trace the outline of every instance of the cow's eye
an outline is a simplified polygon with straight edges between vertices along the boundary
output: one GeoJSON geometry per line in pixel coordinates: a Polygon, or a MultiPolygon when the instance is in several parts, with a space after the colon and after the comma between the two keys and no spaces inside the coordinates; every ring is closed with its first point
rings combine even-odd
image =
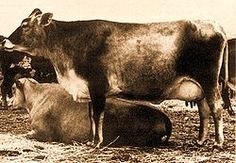
{"type": "Polygon", "coordinates": [[[28,19],[24,19],[21,24],[21,27],[25,27],[28,26],[30,19],[26,18],[28,19]]]}
{"type": "Polygon", "coordinates": [[[28,25],[28,22],[22,22],[21,26],[24,27],[28,25]]]}

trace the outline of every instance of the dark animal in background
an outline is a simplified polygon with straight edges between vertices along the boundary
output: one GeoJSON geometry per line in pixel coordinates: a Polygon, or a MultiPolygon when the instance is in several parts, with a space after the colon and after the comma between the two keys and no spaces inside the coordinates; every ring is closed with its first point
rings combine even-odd
{"type": "Polygon", "coordinates": [[[35,74],[33,78],[39,82],[40,83],[58,83],[56,75],[56,73],[52,64],[49,59],[46,59],[42,57],[37,57],[31,56],[32,59],[31,64],[32,69],[36,70],[35,71],[35,74]]]}
{"type": "MultiPolygon", "coordinates": [[[[67,143],[71,143],[73,140],[83,142],[89,140],[91,131],[91,121],[89,107],[88,103],[81,103],[75,102],[71,96],[58,84],[47,84],[49,83],[40,84],[32,79],[21,78],[17,81],[15,86],[13,86],[14,97],[13,106],[16,107],[23,107],[28,110],[30,117],[31,125],[33,130],[26,136],[43,141],[58,141],[67,143]]],[[[136,146],[156,146],[167,142],[171,135],[172,125],[170,119],[163,113],[151,107],[129,103],[116,99],[107,99],[104,120],[104,145],[107,145],[118,137],[118,139],[114,142],[113,146],[129,145],[136,146]]]]}
{"type": "Polygon", "coordinates": [[[20,74],[24,77],[32,77],[30,73],[29,72],[33,69],[27,69],[27,70],[24,68],[16,65],[21,61],[22,61],[25,56],[25,53],[17,52],[12,52],[0,51],[0,56],[1,70],[3,78],[2,84],[1,85],[2,103],[3,108],[7,108],[8,107],[7,100],[7,95],[10,99],[12,97],[11,86],[12,86],[14,82],[14,77],[18,74],[19,77],[20,75],[20,74]]]}
{"type": "Polygon", "coordinates": [[[2,107],[6,109],[7,107],[8,109],[7,97],[8,95],[8,98],[12,98],[12,89],[11,89],[13,84],[14,84],[16,78],[27,77],[33,77],[34,70],[33,70],[30,68],[24,68],[19,66],[15,66],[10,68],[5,72],[3,81],[1,85],[2,103],[2,107]]]}
{"type": "Polygon", "coordinates": [[[11,88],[14,82],[16,76],[17,74],[17,78],[24,77],[32,77],[36,80],[41,83],[46,82],[50,83],[53,82],[57,82],[56,75],[55,71],[50,61],[49,60],[42,57],[30,57],[31,62],[27,65],[31,66],[29,68],[25,67],[22,66],[24,65],[19,65],[20,62],[25,58],[27,54],[22,52],[14,51],[12,52],[0,51],[0,60],[3,79],[1,86],[2,100],[2,104],[3,108],[7,108],[8,106],[6,98],[8,96],[10,99],[12,96],[11,88]],[[10,66],[15,65],[12,67],[10,66]]]}
{"type": "Polygon", "coordinates": [[[1,68],[2,74],[6,74],[4,73],[8,70],[6,69],[9,69],[12,64],[15,65],[16,65],[21,61],[22,61],[25,56],[25,53],[14,51],[15,52],[0,51],[0,58],[1,68]]]}
{"type": "MultiPolygon", "coordinates": [[[[9,51],[15,50],[22,51],[34,56],[43,56],[50,59],[57,73],[58,82],[73,96],[74,100],[82,101],[91,99],[93,105],[95,126],[95,137],[97,148],[103,141],[102,129],[104,109],[106,98],[114,96],[134,100],[143,100],[158,103],[167,99],[178,99],[186,101],[196,101],[199,109],[200,122],[198,144],[202,145],[207,138],[208,132],[209,117],[210,113],[213,117],[215,128],[215,141],[217,146],[221,147],[224,141],[223,132],[223,122],[221,100],[221,95],[219,89],[219,76],[222,65],[227,65],[228,52],[227,39],[224,30],[217,23],[209,21],[189,21],[185,20],[169,22],[142,24],[128,23],[120,23],[100,20],[67,22],[52,20],[52,13],[47,13],[43,14],[39,9],[35,9],[8,38],[2,42],[2,46],[9,51]]],[[[228,78],[228,74],[226,70],[223,81],[227,82],[228,78]]]]}

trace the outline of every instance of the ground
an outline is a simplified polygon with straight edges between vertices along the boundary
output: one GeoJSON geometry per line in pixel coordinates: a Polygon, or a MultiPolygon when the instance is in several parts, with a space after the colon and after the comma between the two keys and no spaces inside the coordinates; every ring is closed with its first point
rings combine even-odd
{"type": "MultiPolygon", "coordinates": [[[[198,136],[199,116],[196,108],[185,107],[184,103],[177,101],[166,101],[156,108],[161,110],[167,114],[173,123],[173,130],[172,135],[168,144],[164,146],[153,148],[141,147],[143,148],[131,147],[114,148],[108,147],[104,147],[100,149],[95,149],[85,145],[75,142],[71,145],[67,145],[62,143],[44,143],[24,138],[23,134],[24,134],[31,130],[28,119],[29,117],[26,111],[22,109],[18,110],[0,110],[0,162],[70,162],[205,162],[236,162],[236,134],[235,125],[236,117],[230,117],[226,111],[224,111],[224,128],[225,142],[222,150],[213,148],[214,138],[214,126],[211,118],[209,139],[206,143],[204,147],[199,147],[195,145],[198,136]]],[[[236,107],[234,104],[234,111],[236,107]]]]}

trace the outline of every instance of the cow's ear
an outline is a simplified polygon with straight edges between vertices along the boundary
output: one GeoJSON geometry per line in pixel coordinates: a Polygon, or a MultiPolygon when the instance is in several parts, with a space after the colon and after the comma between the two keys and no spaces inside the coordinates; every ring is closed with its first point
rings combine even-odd
{"type": "Polygon", "coordinates": [[[35,17],[40,14],[42,14],[42,11],[40,9],[36,8],[35,8],[29,16],[30,18],[35,17]]]}
{"type": "Polygon", "coordinates": [[[39,19],[42,15],[42,11],[40,9],[36,8],[37,9],[34,9],[32,13],[29,15],[30,21],[32,21],[32,23],[35,19],[39,19]]]}
{"type": "Polygon", "coordinates": [[[23,86],[23,84],[18,80],[20,79],[15,79],[15,81],[14,81],[16,85],[17,88],[22,88],[23,86]]]}
{"type": "Polygon", "coordinates": [[[51,13],[46,13],[42,15],[40,24],[43,26],[48,26],[52,21],[53,14],[51,13]]]}

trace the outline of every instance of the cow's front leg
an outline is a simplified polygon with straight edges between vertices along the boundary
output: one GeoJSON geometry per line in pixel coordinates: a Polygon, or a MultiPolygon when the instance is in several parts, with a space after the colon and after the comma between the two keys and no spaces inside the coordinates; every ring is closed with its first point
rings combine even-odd
{"type": "MultiPolygon", "coordinates": [[[[89,80],[89,89],[90,97],[92,101],[93,113],[93,119],[95,123],[95,132],[94,141],[96,146],[94,147],[99,148],[103,140],[103,127],[104,111],[106,99],[106,95],[108,88],[108,82],[106,76],[105,76],[103,71],[102,68],[98,65],[96,66],[91,66],[93,74],[91,78],[89,80]]],[[[92,128],[93,130],[93,125],[92,128]]]]}
{"type": "Polygon", "coordinates": [[[103,97],[99,96],[101,97],[96,97],[92,98],[93,110],[93,117],[95,124],[95,129],[92,123],[92,130],[96,129],[95,130],[95,131],[96,132],[92,131],[93,135],[95,132],[95,135],[93,137],[94,140],[92,141],[96,144],[95,148],[99,148],[101,144],[103,141],[103,124],[104,114],[105,100],[106,100],[105,96],[103,97]]]}
{"type": "Polygon", "coordinates": [[[197,140],[198,145],[202,146],[206,139],[207,139],[208,133],[208,129],[209,131],[208,127],[209,121],[210,110],[207,102],[205,98],[204,99],[197,101],[199,115],[200,117],[200,122],[199,135],[198,142],[197,140]]]}
{"type": "Polygon", "coordinates": [[[94,119],[94,114],[93,110],[94,112],[93,108],[92,104],[93,106],[92,102],[89,102],[89,109],[90,117],[91,127],[90,134],[91,138],[90,139],[87,143],[87,145],[94,145],[95,137],[96,127],[94,119]]]}

